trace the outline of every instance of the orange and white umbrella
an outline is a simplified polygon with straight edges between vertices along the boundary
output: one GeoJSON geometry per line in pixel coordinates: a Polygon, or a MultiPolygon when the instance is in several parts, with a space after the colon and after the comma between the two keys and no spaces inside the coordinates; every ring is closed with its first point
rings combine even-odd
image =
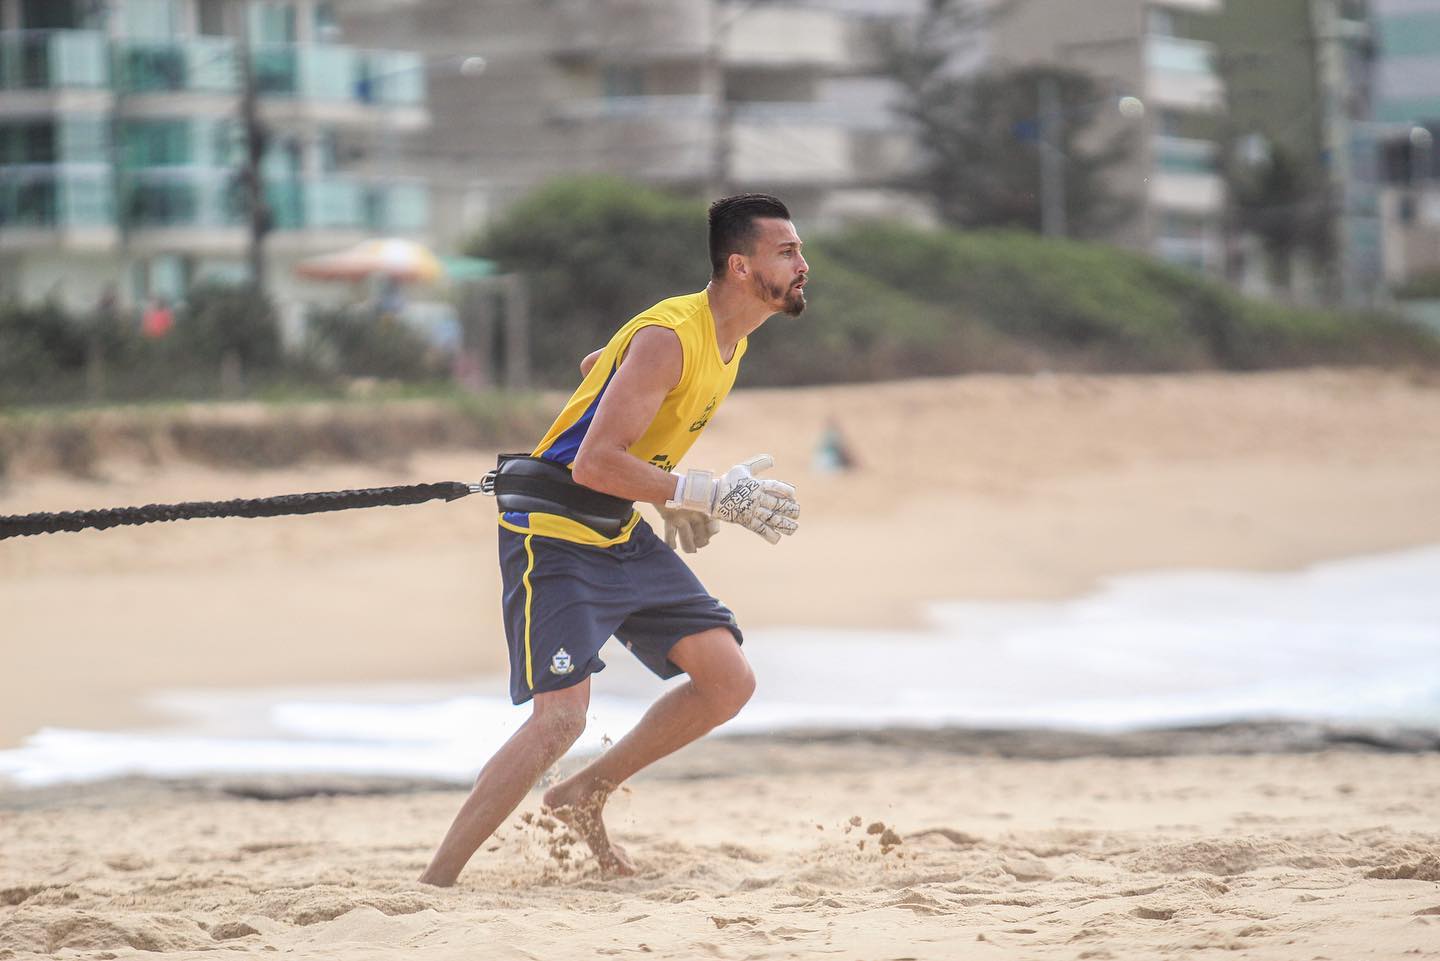
{"type": "Polygon", "coordinates": [[[310,279],[355,281],[378,275],[402,282],[432,282],[444,275],[444,268],[439,258],[425,246],[414,241],[403,239],[378,239],[363,242],[349,249],[300,261],[295,268],[296,274],[310,279]]]}

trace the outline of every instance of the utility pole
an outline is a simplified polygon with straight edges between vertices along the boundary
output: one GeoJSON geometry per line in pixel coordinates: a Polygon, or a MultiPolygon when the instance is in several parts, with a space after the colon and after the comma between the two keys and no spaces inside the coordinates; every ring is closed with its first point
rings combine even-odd
{"type": "Polygon", "coordinates": [[[241,115],[245,143],[244,162],[240,179],[246,202],[248,237],[247,255],[251,285],[255,293],[263,295],[267,289],[264,242],[272,226],[272,215],[265,196],[262,165],[268,141],[268,132],[260,120],[248,0],[238,0],[240,41],[241,115]]]}
{"type": "Polygon", "coordinates": [[[100,17],[100,30],[105,46],[111,96],[110,109],[107,116],[108,156],[118,245],[118,256],[122,277],[127,264],[130,227],[125,195],[126,179],[124,169],[124,99],[126,88],[125,63],[115,24],[117,19],[113,3],[96,3],[96,11],[100,17]]]}
{"type": "Polygon", "coordinates": [[[708,55],[712,84],[712,94],[715,100],[714,131],[715,136],[709,190],[711,199],[729,195],[734,148],[734,110],[729,101],[725,70],[725,50],[731,27],[738,12],[727,15],[718,1],[708,5],[713,24],[708,55]]]}
{"type": "Polygon", "coordinates": [[[1045,237],[1061,238],[1067,235],[1064,157],[1061,145],[1063,141],[1063,119],[1057,81],[1054,76],[1045,75],[1040,77],[1038,86],[1039,138],[1041,169],[1041,182],[1042,232],[1045,237]]]}
{"type": "Polygon", "coordinates": [[[1316,45],[1318,98],[1320,105],[1322,143],[1327,157],[1329,224],[1336,269],[1328,272],[1329,301],[1353,306],[1365,298],[1358,288],[1350,230],[1351,201],[1353,192],[1349,117],[1345,94],[1345,41],[1338,4],[1333,0],[1313,0],[1311,7],[1312,28],[1316,45]]]}
{"type": "Polygon", "coordinates": [[[121,295],[129,265],[130,221],[128,214],[124,165],[124,109],[125,81],[122,49],[117,37],[117,16],[113,2],[94,0],[88,10],[93,19],[86,26],[97,26],[104,45],[109,88],[111,93],[110,106],[106,118],[106,159],[108,163],[112,210],[116,231],[116,278],[106,286],[91,318],[86,344],[86,361],[85,370],[87,398],[93,402],[103,400],[106,392],[106,371],[102,340],[117,321],[121,295]]]}

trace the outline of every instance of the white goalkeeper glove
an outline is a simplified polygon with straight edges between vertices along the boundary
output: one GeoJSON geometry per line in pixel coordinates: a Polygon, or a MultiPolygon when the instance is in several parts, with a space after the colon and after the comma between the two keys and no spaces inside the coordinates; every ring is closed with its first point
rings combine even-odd
{"type": "Polygon", "coordinates": [[[770,455],[758,455],[734,467],[719,477],[710,471],[694,470],[678,474],[675,498],[665,503],[665,508],[698,511],[708,516],[743,526],[763,537],[772,544],[777,543],[782,535],[792,535],[798,528],[799,508],[794,487],[781,481],[756,478],[752,476],[773,466],[774,460],[770,455]]]}
{"type": "Polygon", "coordinates": [[[676,509],[660,506],[659,510],[664,522],[665,541],[672,549],[679,545],[685,553],[694,553],[708,544],[712,536],[719,532],[719,521],[696,510],[676,509]]]}

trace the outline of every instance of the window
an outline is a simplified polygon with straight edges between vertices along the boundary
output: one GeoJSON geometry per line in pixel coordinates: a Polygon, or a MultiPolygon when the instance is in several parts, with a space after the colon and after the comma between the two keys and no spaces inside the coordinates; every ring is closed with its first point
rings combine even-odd
{"type": "Polygon", "coordinates": [[[252,6],[250,10],[252,40],[257,43],[295,43],[297,38],[295,9],[287,3],[264,2],[252,6]]]}
{"type": "Polygon", "coordinates": [[[191,134],[189,123],[185,121],[163,120],[134,120],[126,123],[124,133],[124,154],[127,166],[134,168],[186,165],[192,163],[191,134]]]}
{"type": "Polygon", "coordinates": [[[152,40],[172,40],[180,33],[180,10],[175,0],[128,0],[124,7],[125,15],[124,25],[127,36],[137,39],[152,40]]]}
{"type": "Polygon", "coordinates": [[[53,226],[56,222],[58,190],[56,183],[52,178],[19,182],[16,187],[13,197],[13,220],[17,225],[37,227],[53,226]]]}
{"type": "Polygon", "coordinates": [[[301,176],[303,159],[303,146],[297,136],[282,136],[274,139],[270,144],[262,161],[262,168],[267,177],[288,180],[292,180],[301,176]]]}
{"type": "Polygon", "coordinates": [[[643,96],[646,88],[644,70],[638,67],[612,64],[604,67],[602,71],[602,81],[603,95],[608,98],[643,96]]]}
{"type": "Polygon", "coordinates": [[[188,287],[188,278],[191,272],[192,262],[191,258],[172,254],[165,254],[152,258],[149,265],[149,289],[152,295],[163,298],[173,303],[182,300],[188,287]]]}
{"type": "Polygon", "coordinates": [[[85,25],[81,5],[77,0],[21,0],[21,28],[28,30],[63,29],[82,29],[85,25]]]}
{"type": "Polygon", "coordinates": [[[318,161],[321,171],[328,173],[336,172],[340,168],[339,158],[340,152],[338,136],[334,130],[322,130],[316,142],[316,148],[318,152],[318,161]]]}
{"type": "Polygon", "coordinates": [[[19,122],[0,126],[0,164],[29,165],[47,165],[59,162],[56,127],[52,122],[19,122]]]}
{"type": "Polygon", "coordinates": [[[110,162],[110,128],[108,119],[101,116],[88,116],[70,115],[61,121],[58,129],[60,162],[69,163],[103,164],[110,162]]]}
{"type": "Polygon", "coordinates": [[[236,120],[222,120],[213,124],[210,128],[211,146],[211,162],[213,166],[228,167],[238,165],[244,154],[245,144],[243,127],[236,120]]]}
{"type": "Polygon", "coordinates": [[[314,14],[314,34],[319,43],[337,43],[340,38],[340,27],[334,9],[333,3],[322,0],[316,4],[314,14]]]}
{"type": "Polygon", "coordinates": [[[218,37],[226,36],[226,10],[230,0],[199,0],[198,15],[198,31],[200,35],[218,37]]]}
{"type": "Polygon", "coordinates": [[[110,224],[113,220],[113,212],[111,204],[111,186],[104,178],[92,176],[73,176],[68,179],[65,192],[66,220],[69,224],[90,226],[110,224]]]}
{"type": "Polygon", "coordinates": [[[168,181],[159,180],[137,183],[130,189],[128,203],[128,214],[133,224],[158,226],[190,224],[195,222],[197,200],[195,184],[183,181],[168,181]]]}
{"type": "Polygon", "coordinates": [[[53,123],[28,123],[24,145],[24,162],[32,164],[52,164],[58,161],[56,129],[53,123]]]}

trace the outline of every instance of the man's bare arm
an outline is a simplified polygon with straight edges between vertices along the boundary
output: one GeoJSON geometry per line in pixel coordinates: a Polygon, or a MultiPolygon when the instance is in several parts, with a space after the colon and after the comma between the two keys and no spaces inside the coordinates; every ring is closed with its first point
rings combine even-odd
{"type": "Polygon", "coordinates": [[[582,359],[580,366],[580,370],[582,377],[586,377],[594,366],[603,352],[603,348],[592,352],[582,359]]]}
{"type": "Polygon", "coordinates": [[[576,481],[587,487],[628,500],[663,503],[674,496],[677,481],[671,474],[630,454],[628,450],[648,429],[669,391],[678,383],[683,372],[683,352],[678,335],[668,328],[650,326],[635,332],[627,351],[604,394],[571,468],[576,481]]]}

